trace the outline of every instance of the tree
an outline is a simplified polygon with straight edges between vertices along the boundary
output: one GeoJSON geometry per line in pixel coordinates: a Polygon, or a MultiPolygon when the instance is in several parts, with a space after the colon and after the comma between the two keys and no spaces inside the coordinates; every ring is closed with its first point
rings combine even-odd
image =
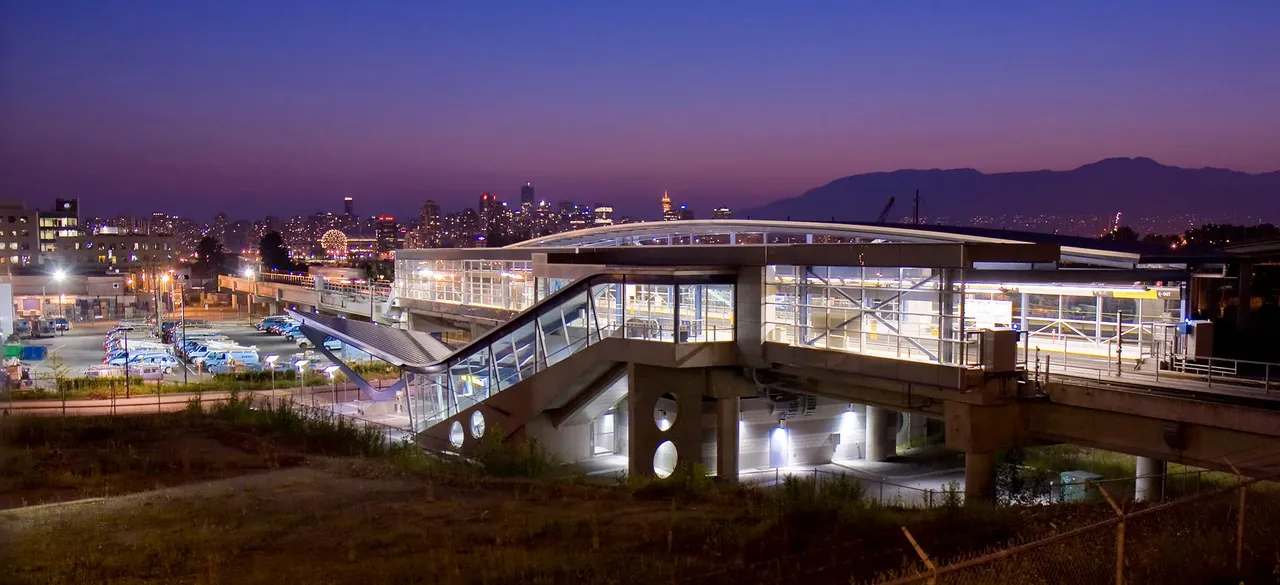
{"type": "Polygon", "coordinates": [[[1139,236],[1135,230],[1128,226],[1121,226],[1103,235],[1100,239],[1122,243],[1135,243],[1139,241],[1139,236]]]}
{"type": "Polygon", "coordinates": [[[1025,452],[1020,448],[1013,448],[999,453],[995,471],[995,494],[997,503],[1001,505],[1029,505],[1042,502],[1052,494],[1053,473],[1048,471],[1027,466],[1025,452]]]}
{"type": "Polygon", "coordinates": [[[283,238],[279,232],[271,231],[260,240],[259,249],[262,265],[264,269],[280,272],[295,272],[298,268],[292,261],[283,238]]]}
{"type": "Polygon", "coordinates": [[[196,249],[197,259],[196,266],[206,274],[210,274],[223,264],[225,255],[223,247],[220,241],[211,236],[205,236],[199,241],[196,249]]]}

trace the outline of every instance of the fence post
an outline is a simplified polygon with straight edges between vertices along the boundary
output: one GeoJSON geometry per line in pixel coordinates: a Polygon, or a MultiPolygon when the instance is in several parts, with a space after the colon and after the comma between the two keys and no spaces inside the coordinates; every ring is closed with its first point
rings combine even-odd
{"type": "Polygon", "coordinates": [[[902,526],[902,531],[927,568],[930,576],[926,581],[927,585],[933,585],[936,583],[937,571],[936,565],[931,561],[926,553],[922,549],[905,526],[902,526]]]}
{"type": "Polygon", "coordinates": [[[1245,521],[1246,490],[1243,477],[1238,469],[1227,459],[1227,463],[1236,475],[1237,481],[1237,490],[1239,491],[1238,514],[1236,558],[1236,570],[1238,576],[1242,574],[1245,521]]]}
{"type": "Polygon", "coordinates": [[[1116,533],[1116,549],[1115,582],[1116,585],[1123,585],[1124,550],[1125,518],[1123,511],[1100,484],[1094,483],[1095,486],[1114,510],[1119,518],[1116,533]]]}

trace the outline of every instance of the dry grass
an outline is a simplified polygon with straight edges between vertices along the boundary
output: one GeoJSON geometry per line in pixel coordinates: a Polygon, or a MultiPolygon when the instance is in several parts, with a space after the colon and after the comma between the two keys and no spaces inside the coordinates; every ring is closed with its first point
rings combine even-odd
{"type": "MultiPolygon", "coordinates": [[[[390,449],[371,456],[349,457],[331,430],[308,424],[277,425],[278,416],[227,412],[216,415],[195,412],[117,418],[115,422],[87,419],[4,426],[5,458],[18,446],[35,465],[5,476],[5,481],[40,482],[46,494],[58,494],[67,473],[77,481],[115,481],[113,495],[123,486],[142,488],[202,481],[88,503],[0,510],[0,581],[20,583],[264,583],[456,584],[469,583],[843,583],[863,581],[915,562],[899,527],[906,525],[924,548],[937,558],[964,556],[1012,541],[1025,541],[1110,517],[1106,504],[998,509],[980,507],[907,510],[869,504],[854,482],[819,487],[798,479],[773,492],[709,485],[695,470],[668,483],[606,486],[561,479],[496,478],[483,472],[483,465],[436,459],[413,449],[390,449]],[[329,439],[307,441],[296,433],[319,433],[329,439]],[[96,463],[98,475],[81,473],[96,463]],[[282,457],[292,457],[291,466],[279,465],[282,457]]],[[[1195,559],[1177,531],[1221,524],[1222,509],[1200,523],[1152,530],[1148,538],[1159,547],[1134,547],[1148,560],[1195,559]],[[1160,554],[1161,547],[1175,549],[1178,556],[1160,554]]],[[[1101,563],[1105,548],[1080,546],[1062,553],[1101,563]]],[[[1257,519],[1260,526],[1274,520],[1274,514],[1257,519]]],[[[1258,550],[1265,554],[1269,541],[1259,541],[1258,550]]]]}

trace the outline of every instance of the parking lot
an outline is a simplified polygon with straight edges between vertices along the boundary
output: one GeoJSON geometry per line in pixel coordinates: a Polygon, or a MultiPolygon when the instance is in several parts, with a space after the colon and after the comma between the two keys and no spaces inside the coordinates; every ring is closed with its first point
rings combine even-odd
{"type": "MultiPolygon", "coordinates": [[[[104,357],[103,341],[108,333],[117,325],[114,321],[109,323],[78,324],[71,330],[51,338],[28,340],[25,344],[47,346],[51,359],[23,363],[31,369],[33,375],[52,373],[54,365],[59,362],[67,368],[69,376],[76,377],[84,375],[89,367],[102,364],[104,357]]],[[[219,331],[239,344],[257,347],[260,356],[279,355],[282,364],[304,354],[295,341],[290,341],[282,336],[257,331],[244,320],[211,322],[208,329],[219,331]]],[[[157,341],[147,330],[140,329],[130,334],[130,339],[157,341]]],[[[188,365],[187,379],[194,380],[198,375],[193,366],[188,365]]],[[[307,358],[326,360],[312,351],[307,358]]],[[[181,376],[180,370],[174,375],[181,376]]]]}

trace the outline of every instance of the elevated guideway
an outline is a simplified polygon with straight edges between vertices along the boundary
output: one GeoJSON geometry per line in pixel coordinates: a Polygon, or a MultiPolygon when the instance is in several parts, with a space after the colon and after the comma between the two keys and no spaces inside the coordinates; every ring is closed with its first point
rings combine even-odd
{"type": "Polygon", "coordinates": [[[224,275],[219,275],[219,288],[244,295],[250,302],[264,305],[262,311],[266,314],[280,314],[283,309],[292,306],[308,311],[316,310],[380,321],[386,321],[389,310],[390,286],[385,284],[356,284],[333,282],[318,277],[267,273],[250,278],[224,275]]]}

